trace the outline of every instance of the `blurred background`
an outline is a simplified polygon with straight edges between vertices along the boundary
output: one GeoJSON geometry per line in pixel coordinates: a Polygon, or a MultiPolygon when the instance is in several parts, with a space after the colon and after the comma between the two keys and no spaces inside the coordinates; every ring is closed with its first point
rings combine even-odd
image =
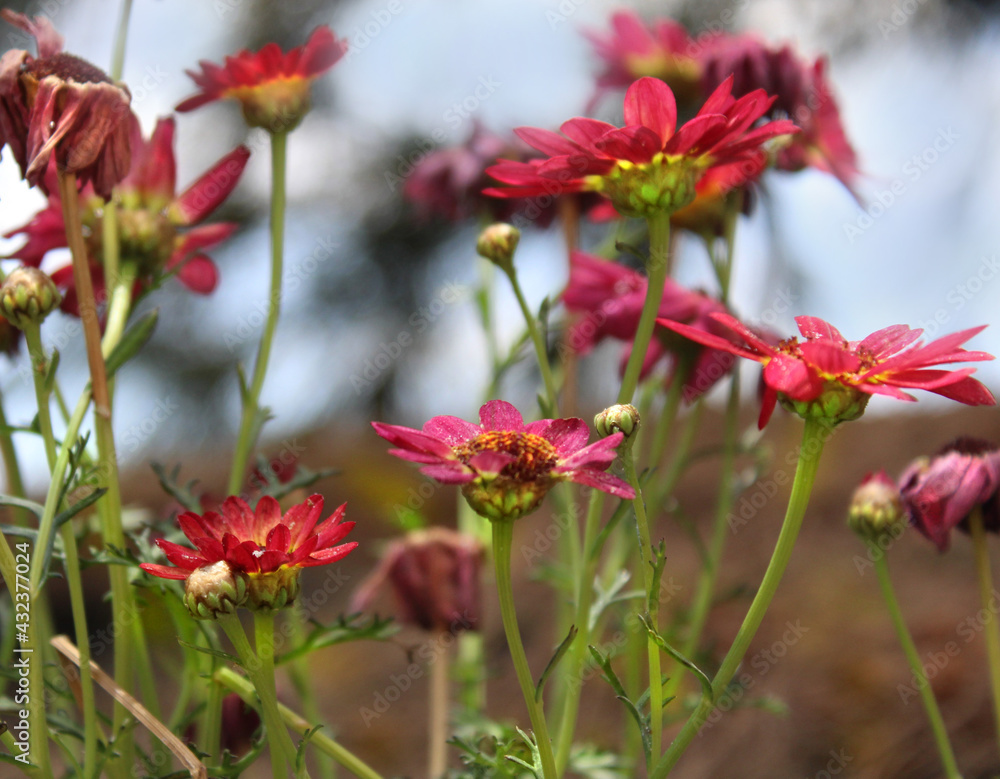
{"type": "MultiPolygon", "coordinates": [[[[373,419],[417,426],[436,413],[474,418],[490,379],[485,342],[472,301],[481,271],[473,250],[478,224],[422,219],[400,196],[413,164],[432,151],[467,141],[477,123],[503,135],[517,125],[552,127],[585,111],[599,66],[583,30],[604,31],[614,9],[682,20],[694,34],[707,30],[753,31],[771,43],[790,43],[804,59],[825,55],[845,129],[860,158],[862,205],[833,177],[822,173],[770,174],[756,211],[740,223],[732,298],[737,312],[791,334],[797,313],[825,317],[853,340],[894,322],[924,328],[931,337],[990,323],[968,347],[998,353],[1000,153],[995,138],[1000,105],[1000,27],[994,4],[967,0],[756,0],[610,3],[599,0],[359,0],[352,2],[233,0],[135,0],[124,78],[146,132],[194,89],[184,70],[269,41],[295,47],[320,23],[351,42],[347,56],[314,84],[314,109],[291,137],[284,312],[262,398],[275,417],[264,429],[261,452],[290,452],[314,469],[331,465],[344,471],[320,485],[325,493],[348,499],[362,536],[387,537],[397,531],[394,509],[422,482],[417,474],[390,459],[367,425],[373,419]]],[[[865,471],[884,466],[894,475],[916,455],[931,453],[960,433],[1000,436],[996,409],[959,410],[926,393],[916,405],[874,399],[864,420],[836,438],[816,501],[816,521],[796,574],[808,581],[779,603],[773,625],[780,636],[783,611],[815,627],[773,671],[766,691],[787,698],[793,719],[740,711],[697,746],[680,776],[755,777],[823,775],[831,750],[849,749],[845,776],[936,777],[922,711],[900,701],[894,685],[907,677],[869,576],[855,570],[856,541],[841,527],[847,496],[865,471]]],[[[253,363],[267,301],[269,150],[262,131],[247,132],[236,106],[222,101],[177,118],[178,183],[182,189],[240,142],[254,152],[240,185],[211,221],[239,220],[240,232],[212,253],[222,277],[214,295],[200,298],[171,282],[141,303],[162,313],[154,339],[118,380],[115,422],[129,499],[148,510],[166,504],[148,464],[183,462],[183,475],[221,490],[239,418],[236,365],[253,363]]],[[[917,637],[932,651],[975,605],[967,541],[941,557],[920,538],[900,541],[904,605],[924,615],[917,637]]],[[[991,721],[979,642],[943,671],[946,717],[968,746],[968,777],[996,775],[1000,762],[987,740],[991,721]]],[[[421,733],[402,731],[420,696],[394,707],[374,728],[364,727],[353,710],[371,697],[372,682],[355,677],[337,699],[353,701],[350,713],[329,712],[345,738],[386,771],[420,775],[385,735],[411,740],[418,755],[421,733]]],[[[106,0],[44,0],[6,6],[51,17],[72,52],[106,67],[119,8],[106,0]]],[[[526,229],[517,260],[531,305],[558,294],[568,275],[560,231],[555,227],[526,229]]],[[[771,545],[784,501],[775,500],[739,536],[731,583],[757,580],[771,545]]],[[[7,153],[0,164],[0,233],[25,223],[42,205],[7,153]]],[[[584,418],[605,404],[616,387],[617,345],[588,356],[578,405],[584,418]]],[[[83,345],[68,337],[75,323],[57,313],[43,327],[43,340],[61,347],[65,388],[72,398],[85,381],[83,345]]],[[[0,366],[0,384],[12,421],[28,422],[34,401],[23,353],[0,366]]],[[[678,276],[685,284],[713,286],[701,245],[681,239],[678,276]]],[[[398,646],[331,654],[326,680],[365,657],[406,666],[398,646]]],[[[526,411],[534,405],[534,376],[526,366],[511,374],[502,395],[526,411]]],[[[500,285],[497,318],[501,340],[509,345],[522,329],[515,302],[500,285]]],[[[20,439],[29,490],[46,486],[42,447],[20,439]]],[[[783,416],[769,431],[778,464],[795,446],[799,427],[783,416]]],[[[708,472],[683,487],[689,512],[709,509],[713,482],[708,472]]],[[[597,117],[620,122],[621,94],[609,92],[594,109],[597,117]]],[[[426,509],[447,525],[453,518],[454,500],[437,494],[426,509]]],[[[746,604],[712,622],[718,640],[725,641],[746,604]]],[[[1000,365],[985,362],[976,375],[996,392],[1000,387],[1000,365]]],[[[694,570],[694,551],[679,540],[678,577],[694,570]]],[[[371,568],[373,551],[350,556],[351,577],[371,568]]],[[[24,47],[22,34],[0,30],[5,46],[24,47]]],[[[66,258],[54,251],[43,267],[58,267],[66,258]]],[[[583,249],[603,234],[585,228],[583,249]]],[[[550,637],[537,635],[540,663],[550,637]]],[[[600,705],[589,730],[599,736],[600,705]]],[[[502,661],[502,635],[491,638],[502,661]]],[[[514,697],[505,713],[520,716],[514,697]]],[[[13,252],[21,238],[0,245],[13,252]]]]}

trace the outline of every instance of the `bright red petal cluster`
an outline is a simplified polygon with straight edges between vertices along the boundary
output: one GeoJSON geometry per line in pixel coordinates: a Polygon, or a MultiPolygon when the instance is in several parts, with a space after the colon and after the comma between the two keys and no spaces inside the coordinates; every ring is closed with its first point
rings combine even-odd
{"type": "Polygon", "coordinates": [[[810,404],[839,393],[838,407],[845,413],[855,409],[860,416],[869,396],[879,394],[910,401],[916,400],[903,389],[923,389],[968,405],[994,405],[996,401],[990,391],[971,376],[975,369],[941,370],[931,366],[995,359],[988,353],[961,349],[961,345],[983,330],[985,326],[968,329],[925,344],[917,342],[923,331],[903,325],[894,325],[878,331],[859,341],[847,341],[835,327],[819,318],[804,316],[795,318],[804,341],[792,336],[774,346],[729,314],[716,313],[711,316],[745,344],[738,345],[727,339],[687,325],[663,319],[657,320],[660,324],[693,340],[762,363],[765,392],[759,423],[761,429],[767,423],[779,398],[795,403],[810,404]]]}
{"type": "Polygon", "coordinates": [[[337,40],[329,26],[319,26],[310,36],[305,44],[284,53],[276,43],[269,43],[256,53],[245,49],[232,56],[227,56],[222,66],[206,61],[200,61],[201,72],[186,71],[199,88],[199,92],[178,104],[175,110],[187,112],[219,99],[234,98],[240,102],[247,123],[253,127],[261,127],[272,132],[287,132],[294,128],[310,109],[310,83],[342,58],[348,48],[346,40],[337,40]]]}
{"type": "Polygon", "coordinates": [[[421,472],[443,483],[464,485],[463,492],[475,510],[490,519],[503,520],[515,519],[537,508],[545,494],[556,482],[569,480],[629,499],[634,498],[634,491],[626,482],[604,471],[613,463],[622,435],[618,432],[587,446],[590,431],[582,418],[548,419],[525,424],[521,415],[512,404],[494,399],[480,408],[480,425],[451,416],[435,416],[419,430],[377,422],[371,423],[377,433],[396,447],[390,454],[422,465],[421,472]]]}
{"type": "Polygon", "coordinates": [[[223,502],[220,513],[209,511],[200,516],[190,511],[180,515],[177,522],[196,550],[159,538],[157,543],[174,567],[148,563],[141,564],[141,569],[159,577],[177,580],[184,580],[195,570],[223,561],[235,572],[250,574],[265,574],[275,572],[282,568],[298,568],[325,565],[341,559],[358,545],[354,542],[340,544],[356,523],[343,521],[346,504],[342,505],[328,518],[319,523],[324,503],[323,496],[313,495],[302,503],[292,507],[283,516],[278,502],[270,496],[261,497],[254,512],[240,497],[230,496],[223,502]]]}
{"type": "Polygon", "coordinates": [[[574,118],[561,125],[562,135],[538,128],[520,128],[516,131],[523,140],[549,158],[526,163],[501,161],[486,171],[509,187],[488,189],[485,193],[500,197],[518,197],[591,191],[607,196],[622,215],[643,217],[662,212],[674,212],[693,202],[698,181],[708,169],[726,167],[738,173],[741,167],[759,173],[762,144],[775,137],[798,132],[793,122],[783,119],[753,127],[768,111],[774,99],[759,89],[737,100],[733,97],[729,78],[710,95],[694,118],[677,128],[677,106],[671,88],[657,78],[645,77],[630,85],[624,103],[625,126],[621,128],[590,118],[574,118]]]}
{"type": "MultiPolygon", "coordinates": [[[[186,287],[199,294],[210,294],[218,284],[218,273],[213,261],[203,252],[228,238],[238,227],[237,223],[200,224],[228,197],[239,181],[251,152],[243,145],[225,156],[182,193],[176,194],[176,164],[174,152],[174,119],[159,119],[149,141],[143,139],[137,119],[131,122],[132,163],[129,172],[114,191],[121,255],[139,264],[139,292],[159,283],[162,276],[175,274],[186,287]]],[[[47,207],[25,224],[6,233],[4,237],[26,236],[28,242],[9,255],[37,268],[50,250],[67,246],[61,204],[57,189],[51,186],[47,207]]],[[[80,193],[81,213],[96,287],[103,288],[103,202],[88,185],[80,193]]],[[[71,266],[54,271],[52,278],[65,290],[63,308],[70,313],[78,314],[71,266]]]]}

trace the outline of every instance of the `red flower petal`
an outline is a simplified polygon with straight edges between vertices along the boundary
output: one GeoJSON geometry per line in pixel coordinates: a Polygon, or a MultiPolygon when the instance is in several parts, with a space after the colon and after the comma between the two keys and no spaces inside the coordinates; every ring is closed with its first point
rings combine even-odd
{"type": "Polygon", "coordinates": [[[513,405],[503,400],[492,400],[481,406],[479,414],[482,427],[484,431],[522,431],[524,427],[523,417],[513,405]]]}
{"type": "Polygon", "coordinates": [[[177,197],[171,207],[171,214],[175,215],[180,224],[188,225],[200,222],[215,210],[229,195],[238,183],[250,156],[249,148],[241,145],[218,161],[213,167],[199,178],[183,193],[177,197]]]}
{"type": "Polygon", "coordinates": [[[632,84],[627,91],[624,103],[624,117],[626,126],[641,125],[653,131],[659,140],[658,149],[662,148],[675,132],[677,119],[677,109],[674,94],[668,85],[659,79],[644,76],[632,84]]]}

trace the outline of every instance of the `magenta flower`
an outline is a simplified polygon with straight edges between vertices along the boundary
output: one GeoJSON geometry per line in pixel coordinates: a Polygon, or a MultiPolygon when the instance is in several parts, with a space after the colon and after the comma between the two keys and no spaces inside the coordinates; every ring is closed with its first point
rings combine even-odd
{"type": "Polygon", "coordinates": [[[578,192],[597,192],[610,200],[621,215],[640,217],[679,210],[694,200],[696,185],[705,172],[715,167],[756,168],[765,143],[776,137],[799,132],[793,122],[783,119],[754,126],[769,110],[774,100],[758,89],[736,100],[731,93],[732,79],[725,80],[707,99],[695,117],[679,126],[675,95],[663,81],[647,76],[630,85],[624,100],[624,128],[589,118],[574,118],[562,124],[560,134],[528,126],[515,130],[520,138],[549,158],[526,162],[500,161],[486,172],[510,187],[493,187],[484,192],[497,197],[527,197],[578,192]]]}
{"type": "Polygon", "coordinates": [[[463,494],[476,512],[491,520],[514,520],[536,509],[549,489],[559,481],[572,481],[627,499],[634,499],[634,491],[626,482],[604,471],[613,463],[622,436],[619,432],[587,446],[589,431],[585,422],[579,418],[539,420],[526,425],[517,409],[506,401],[494,400],[481,407],[479,425],[451,416],[435,416],[419,430],[377,422],[371,423],[377,433],[396,447],[390,454],[422,465],[421,472],[443,483],[462,485],[463,494]]]}
{"type": "Polygon", "coordinates": [[[910,464],[900,477],[899,484],[903,502],[913,525],[943,552],[949,547],[951,529],[956,528],[968,532],[968,517],[975,509],[982,509],[985,528],[997,532],[1000,527],[1000,449],[985,440],[963,437],[949,444],[932,458],[922,457],[910,464]]]}
{"type": "Polygon", "coordinates": [[[908,401],[916,400],[903,389],[923,389],[968,405],[994,405],[996,401],[990,391],[971,376],[975,369],[941,370],[931,366],[995,359],[990,354],[958,348],[986,327],[982,326],[945,336],[930,343],[915,345],[923,331],[903,325],[894,325],[878,331],[859,341],[847,341],[836,328],[819,318],[804,316],[795,318],[804,341],[793,336],[773,345],[731,315],[715,312],[710,316],[725,327],[745,345],[738,345],[727,339],[681,323],[660,319],[659,323],[699,343],[762,363],[765,388],[759,428],[765,427],[779,399],[802,416],[819,416],[838,422],[856,418],[862,414],[871,395],[880,394],[908,401]]]}
{"type": "MultiPolygon", "coordinates": [[[[589,352],[596,344],[609,337],[631,343],[637,330],[648,284],[646,276],[619,264],[577,251],[571,254],[569,283],[562,297],[568,310],[582,314],[570,327],[568,341],[571,348],[582,355],[589,352]]],[[[645,378],[659,362],[666,360],[672,364],[668,384],[672,383],[679,364],[687,364],[683,380],[683,396],[689,403],[708,390],[729,371],[735,360],[731,352],[702,346],[658,326],[644,360],[640,376],[645,378]]],[[[700,292],[690,291],[668,278],[665,282],[663,299],[657,314],[662,318],[685,323],[724,338],[728,331],[711,317],[711,313],[727,311],[722,303],[700,292]]],[[[623,355],[621,367],[623,372],[632,348],[630,343],[623,355]]]]}

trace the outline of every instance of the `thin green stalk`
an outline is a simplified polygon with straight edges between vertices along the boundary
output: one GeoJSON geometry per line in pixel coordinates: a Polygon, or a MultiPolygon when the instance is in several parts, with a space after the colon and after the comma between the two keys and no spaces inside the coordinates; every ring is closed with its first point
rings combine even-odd
{"type": "Polygon", "coordinates": [[[442,779],[447,768],[447,746],[450,702],[449,689],[449,679],[450,657],[448,647],[442,644],[445,648],[430,660],[430,692],[428,704],[428,779],[442,779]]]}
{"type": "Polygon", "coordinates": [[[1000,745],[1000,624],[997,619],[990,560],[981,507],[977,506],[969,516],[969,523],[973,546],[975,569],[983,610],[987,615],[984,629],[994,709],[995,725],[997,732],[998,745],[1000,745]]]}
{"type": "MultiPolygon", "coordinates": [[[[212,683],[209,687],[201,717],[201,722],[199,746],[208,756],[208,760],[213,764],[221,755],[221,721],[224,692],[220,685],[212,683]]],[[[216,665],[213,657],[211,664],[213,669],[216,665]]]]}
{"type": "MultiPolygon", "coordinates": [[[[64,563],[75,633],[81,658],[80,675],[80,685],[84,739],[83,776],[87,779],[97,776],[97,763],[98,723],[93,682],[89,664],[90,658],[89,633],[86,616],[86,610],[76,538],[71,523],[66,523],[61,527],[60,532],[64,550],[64,563]]],[[[52,479],[56,479],[57,454],[51,419],[49,394],[44,385],[47,362],[41,341],[39,324],[31,322],[24,330],[27,345],[32,365],[32,373],[38,411],[39,428],[44,442],[46,455],[52,479]]]]}
{"type": "Polygon", "coordinates": [[[576,582],[576,614],[574,623],[579,630],[566,658],[566,686],[557,734],[556,776],[562,776],[568,763],[579,710],[579,704],[583,683],[583,671],[588,653],[587,647],[590,642],[590,613],[593,599],[594,585],[600,555],[598,550],[593,549],[598,534],[605,493],[596,489],[592,491],[584,524],[582,570],[576,582]]]}
{"type": "MultiPolygon", "coordinates": [[[[287,671],[296,690],[305,717],[316,725],[321,724],[322,718],[316,696],[316,690],[309,664],[309,654],[297,658],[286,664],[287,671]]],[[[290,632],[290,642],[292,646],[302,646],[306,639],[305,626],[308,620],[308,615],[296,605],[285,611],[290,632]]],[[[325,755],[319,755],[316,761],[317,774],[323,779],[333,779],[335,769],[332,761],[325,755]]]]}
{"type": "Polygon", "coordinates": [[[870,559],[873,559],[880,587],[901,645],[919,689],[946,775],[950,779],[961,779],[961,778],[942,717],[929,682],[924,671],[919,654],[907,627],[892,586],[886,553],[874,542],[868,541],[870,559]]]}
{"type": "MultiPolygon", "coordinates": [[[[3,405],[2,395],[0,395],[0,454],[3,458],[4,463],[6,487],[8,494],[22,498],[26,497],[19,462],[7,421],[3,405]]],[[[11,511],[15,525],[27,526],[31,513],[23,509],[16,508],[11,511]]]]}
{"type": "Polygon", "coordinates": [[[674,429],[683,395],[683,386],[689,369],[685,363],[677,366],[673,379],[668,389],[663,408],[657,418],[648,459],[648,465],[652,468],[658,467],[666,450],[667,441],[670,433],[674,429]]]}
{"type": "MultiPolygon", "coordinates": [[[[381,775],[329,736],[321,732],[315,732],[310,736],[309,745],[332,757],[339,764],[354,774],[360,779],[382,779],[381,775]]],[[[257,703],[253,684],[228,668],[222,667],[215,672],[213,680],[237,693],[246,703],[253,706],[257,703]]],[[[284,722],[291,728],[303,735],[315,725],[279,702],[277,709],[284,722]]]]}
{"type": "MultiPolygon", "coordinates": [[[[278,710],[274,671],[274,611],[265,609],[254,612],[255,624],[255,645],[253,649],[238,617],[234,614],[220,614],[217,619],[235,648],[238,656],[260,699],[261,709],[267,731],[272,770],[274,779],[287,779],[286,764],[290,772],[295,765],[297,751],[278,710]]],[[[295,776],[306,776],[304,770],[295,776]]]]}
{"type": "MultiPolygon", "coordinates": [[[[626,445],[619,449],[626,480],[635,490],[633,506],[638,534],[643,587],[646,594],[645,600],[648,613],[649,623],[655,630],[659,631],[659,600],[658,593],[652,591],[655,580],[653,573],[655,564],[652,542],[641,487],[630,447],[626,445]]],[[[663,692],[660,650],[654,638],[648,634],[646,639],[649,671],[650,741],[651,759],[658,759],[661,752],[661,746],[663,726],[663,692]]]]}
{"type": "Polygon", "coordinates": [[[538,779],[554,779],[558,776],[543,708],[535,693],[535,686],[527,660],[518,625],[513,596],[511,573],[511,557],[514,521],[493,521],[493,547],[497,586],[502,620],[509,650],[529,715],[542,764],[542,776],[538,779]]]}
{"type": "Polygon", "coordinates": [[[115,43],[109,74],[112,80],[117,81],[122,78],[129,23],[132,5],[132,0],[123,0],[121,12],[116,32],[115,43]]]}
{"type": "Polygon", "coordinates": [[[626,368],[617,400],[619,404],[630,403],[637,387],[641,368],[646,356],[663,296],[665,283],[669,269],[670,216],[666,211],[647,218],[649,232],[650,254],[647,264],[648,283],[647,291],[636,332],[631,353],[626,368]]]}
{"type": "MultiPolygon", "coordinates": [[[[731,379],[730,392],[726,410],[722,461],[720,465],[720,485],[707,556],[700,573],[685,639],[681,651],[683,657],[692,658],[698,647],[713,601],[728,529],[728,516],[735,498],[733,480],[737,447],[738,417],[740,401],[739,371],[735,369],[731,379]]],[[[682,667],[675,663],[664,694],[666,700],[677,694],[683,679],[682,667]]]]}
{"type": "Polygon", "coordinates": [[[540,370],[546,391],[546,399],[549,407],[544,412],[554,417],[558,415],[558,393],[548,356],[547,346],[538,327],[535,317],[528,306],[518,281],[516,271],[512,265],[503,269],[510,282],[520,308],[535,349],[540,370]]]}
{"type": "MultiPolygon", "coordinates": [[[[0,743],[2,743],[10,755],[15,756],[20,755],[21,751],[11,731],[5,729],[0,735],[0,743]]],[[[21,772],[31,779],[40,779],[41,773],[36,765],[27,764],[19,764],[21,772]]]]}
{"type": "Polygon", "coordinates": [[[810,418],[805,420],[802,443],[788,505],[782,527],[773,553],[757,593],[739,630],[712,683],[712,697],[705,696],[650,774],[650,779],[663,779],[675,765],[713,711],[714,703],[727,688],[743,659],[777,590],[788,563],[808,505],[829,425],[825,420],[810,418]]]}
{"type": "Polygon", "coordinates": [[[270,213],[271,259],[270,290],[267,317],[258,350],[253,376],[243,401],[242,417],[228,487],[228,495],[239,494],[251,452],[254,446],[259,424],[259,400],[266,374],[271,350],[280,312],[286,202],[287,132],[272,132],[271,137],[272,184],[270,213]]]}
{"type": "Polygon", "coordinates": [[[102,344],[102,354],[106,359],[120,342],[131,311],[134,282],[137,276],[137,267],[134,261],[127,261],[122,264],[111,293],[107,312],[106,323],[102,344]]]}

